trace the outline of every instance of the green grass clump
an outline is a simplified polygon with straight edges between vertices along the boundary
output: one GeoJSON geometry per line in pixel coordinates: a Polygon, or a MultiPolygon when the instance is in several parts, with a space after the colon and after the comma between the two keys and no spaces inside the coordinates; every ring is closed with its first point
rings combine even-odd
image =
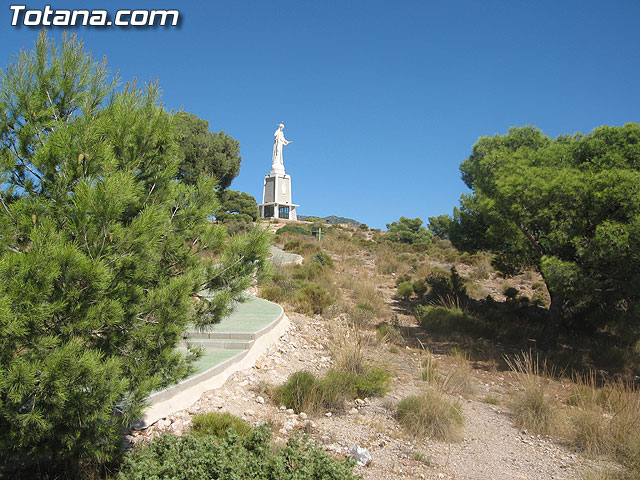
{"type": "Polygon", "coordinates": [[[277,404],[286,406],[297,412],[309,412],[316,411],[324,402],[324,395],[320,380],[313,373],[306,371],[300,371],[292,374],[285,383],[276,388],[274,394],[274,400],[277,404]]]}
{"type": "Polygon", "coordinates": [[[436,390],[428,389],[419,396],[408,396],[398,404],[396,416],[400,424],[413,435],[420,438],[427,437],[445,441],[453,441],[459,439],[464,421],[460,404],[450,400],[436,390]]]}
{"type": "Polygon", "coordinates": [[[305,438],[293,436],[284,447],[273,445],[271,441],[271,430],[265,426],[260,426],[242,438],[232,432],[228,432],[224,437],[183,435],[181,438],[171,434],[165,434],[154,438],[151,443],[136,448],[127,454],[116,480],[194,480],[235,479],[258,480],[292,480],[303,479],[342,480],[357,480],[352,472],[353,462],[336,460],[305,438]]]}
{"type": "Polygon", "coordinates": [[[324,377],[318,377],[309,371],[302,371],[293,373],[286,382],[275,389],[273,398],[276,403],[291,408],[296,412],[315,413],[328,410],[341,410],[344,406],[344,402],[360,397],[383,396],[388,391],[391,378],[390,374],[381,368],[368,368],[362,373],[357,373],[336,369],[329,370],[324,377]]]}
{"type": "Polygon", "coordinates": [[[226,412],[222,413],[214,412],[198,415],[193,418],[192,433],[197,436],[212,435],[223,438],[228,430],[233,430],[238,436],[244,436],[252,431],[252,427],[246,422],[240,418],[226,412]]]}

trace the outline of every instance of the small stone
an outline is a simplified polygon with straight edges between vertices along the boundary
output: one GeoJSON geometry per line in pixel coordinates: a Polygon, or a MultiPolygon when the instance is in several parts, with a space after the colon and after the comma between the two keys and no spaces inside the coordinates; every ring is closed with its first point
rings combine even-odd
{"type": "Polygon", "coordinates": [[[331,417],[332,415],[332,413],[330,412],[328,412],[326,413],[325,414],[326,417],[331,417]]]}
{"type": "Polygon", "coordinates": [[[250,409],[248,409],[245,411],[245,415],[248,416],[252,416],[254,415],[254,411],[250,409]]]}
{"type": "Polygon", "coordinates": [[[358,413],[358,409],[354,407],[349,410],[349,414],[356,414],[358,413]]]}
{"type": "Polygon", "coordinates": [[[256,402],[260,404],[264,404],[265,403],[265,399],[261,396],[259,396],[256,398],[256,402]]]}
{"type": "Polygon", "coordinates": [[[284,405],[282,405],[278,408],[281,410],[286,410],[286,406],[284,405]]]}
{"type": "Polygon", "coordinates": [[[290,408],[286,410],[286,413],[290,415],[295,413],[293,409],[290,408]]]}
{"type": "Polygon", "coordinates": [[[305,418],[306,420],[308,416],[307,415],[305,412],[300,412],[299,417],[304,420],[305,418]]]}

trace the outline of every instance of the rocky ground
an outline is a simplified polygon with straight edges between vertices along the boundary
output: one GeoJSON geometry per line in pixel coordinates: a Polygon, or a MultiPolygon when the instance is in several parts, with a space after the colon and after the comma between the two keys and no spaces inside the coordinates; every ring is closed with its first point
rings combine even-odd
{"type": "MultiPolygon", "coordinates": [[[[419,375],[424,350],[404,344],[390,350],[389,345],[379,344],[373,335],[370,342],[378,363],[384,364],[393,374],[393,383],[390,393],[383,398],[357,399],[340,412],[334,411],[311,417],[303,413],[297,414],[271,402],[266,393],[266,386],[283,383],[291,373],[300,370],[308,370],[320,373],[331,365],[329,323],[319,317],[311,318],[287,311],[291,324],[290,330],[268,349],[251,369],[236,373],[219,389],[204,393],[199,400],[188,409],[161,420],[143,432],[133,432],[132,441],[138,441],[161,432],[170,431],[180,434],[188,429],[193,416],[205,412],[230,412],[256,425],[267,422],[273,425],[276,438],[284,440],[297,429],[306,432],[327,451],[337,456],[347,455],[354,444],[368,449],[373,459],[366,467],[355,466],[356,472],[365,479],[472,479],[476,480],[549,479],[577,479],[590,462],[549,438],[530,434],[513,427],[507,410],[500,401],[514,387],[508,374],[477,369],[471,373],[471,393],[459,396],[464,409],[465,423],[462,441],[447,443],[409,437],[394,420],[395,405],[405,396],[418,393],[425,386],[419,375]],[[488,396],[498,400],[498,406],[484,402],[488,396]]],[[[434,354],[434,358],[446,369],[452,357],[434,354]]],[[[401,317],[401,322],[411,322],[410,317],[401,317]]]]}

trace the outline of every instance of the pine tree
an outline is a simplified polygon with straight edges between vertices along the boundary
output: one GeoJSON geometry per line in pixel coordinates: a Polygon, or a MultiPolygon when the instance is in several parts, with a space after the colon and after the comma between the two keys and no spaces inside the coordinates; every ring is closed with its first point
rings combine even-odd
{"type": "Polygon", "coordinates": [[[118,80],[110,78],[105,62],[95,62],[75,37],[64,37],[60,48],[42,33],[33,51],[23,51],[0,76],[0,357],[0,456],[7,458],[105,461],[117,453],[122,429],[139,417],[148,393],[186,377],[198,352],[181,353],[176,348],[187,325],[207,326],[220,320],[264,266],[268,245],[265,235],[256,231],[229,239],[223,228],[208,220],[217,207],[215,180],[202,173],[192,185],[177,181],[180,157],[173,134],[173,115],[165,111],[159,102],[157,84],[142,88],[134,83],[118,88],[118,80]],[[213,297],[200,295],[206,288],[213,292],[213,297]]]}

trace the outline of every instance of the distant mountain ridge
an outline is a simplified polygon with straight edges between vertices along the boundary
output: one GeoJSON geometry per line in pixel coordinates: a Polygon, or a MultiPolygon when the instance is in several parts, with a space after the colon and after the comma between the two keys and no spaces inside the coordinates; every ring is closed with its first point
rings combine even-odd
{"type": "Polygon", "coordinates": [[[338,224],[345,224],[350,225],[355,227],[359,227],[362,223],[353,219],[331,215],[326,217],[306,216],[297,216],[298,220],[304,221],[308,221],[316,219],[319,219],[326,223],[331,225],[338,224]]]}

